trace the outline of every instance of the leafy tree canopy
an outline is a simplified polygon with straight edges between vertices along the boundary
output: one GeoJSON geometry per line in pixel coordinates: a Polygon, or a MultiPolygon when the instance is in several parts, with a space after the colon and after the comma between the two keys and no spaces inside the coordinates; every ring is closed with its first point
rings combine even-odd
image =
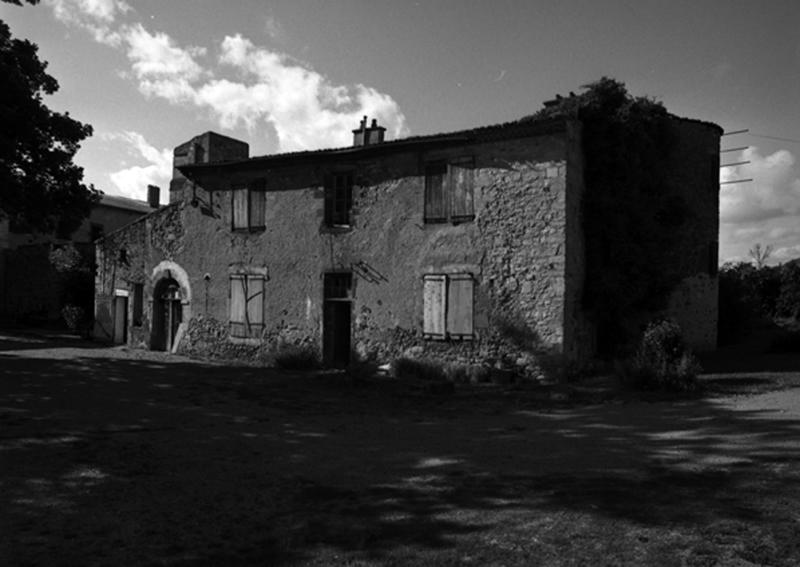
{"type": "MultiPolygon", "coordinates": [[[[38,59],[37,46],[29,41],[13,38],[8,26],[0,19],[0,74],[3,78],[3,87],[0,91],[0,217],[10,218],[13,223],[33,231],[48,233],[55,231],[68,234],[78,227],[100,197],[100,192],[83,184],[83,169],[72,162],[81,141],[91,135],[93,128],[73,119],[66,113],[52,112],[42,101],[43,96],[58,91],[58,82],[46,72],[46,63],[38,59]]],[[[20,0],[2,0],[11,3],[21,5],[20,0]]]]}

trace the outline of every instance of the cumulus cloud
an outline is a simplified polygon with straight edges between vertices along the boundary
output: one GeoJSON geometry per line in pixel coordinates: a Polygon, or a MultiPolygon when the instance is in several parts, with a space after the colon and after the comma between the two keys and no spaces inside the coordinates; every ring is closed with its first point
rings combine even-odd
{"type": "Polygon", "coordinates": [[[120,134],[106,134],[103,139],[123,142],[136,157],[148,163],[144,166],[138,165],[119,170],[109,175],[114,189],[108,192],[134,198],[144,200],[147,194],[147,185],[156,185],[162,188],[161,194],[162,198],[168,194],[167,188],[172,175],[172,151],[168,149],[159,150],[147,142],[142,134],[132,131],[127,131],[120,134]]]}
{"type": "Polygon", "coordinates": [[[169,36],[163,33],[150,33],[140,23],[123,28],[122,34],[127,45],[127,54],[132,66],[132,70],[139,83],[140,91],[145,95],[162,97],[173,103],[183,102],[194,98],[194,89],[191,84],[204,75],[204,71],[194,58],[205,55],[205,49],[199,47],[179,48],[169,36]]]}
{"type": "Polygon", "coordinates": [[[727,261],[749,261],[748,251],[757,243],[773,246],[769,263],[778,263],[800,256],[800,176],[796,168],[797,162],[793,154],[786,150],[781,150],[765,155],[756,147],[750,147],[732,161],[749,161],[749,164],[722,169],[721,181],[750,178],[754,181],[740,184],[723,185],[720,194],[720,259],[727,261]]]}
{"type": "Polygon", "coordinates": [[[766,156],[762,155],[757,147],[751,147],[744,151],[736,161],[750,161],[746,165],[723,169],[722,180],[753,178],[752,182],[723,186],[720,197],[721,223],[737,223],[762,220],[800,213],[800,181],[794,168],[796,160],[792,154],[786,150],[780,150],[766,156]]]}
{"type": "MultiPolygon", "coordinates": [[[[124,49],[131,64],[129,75],[137,81],[140,92],[149,97],[159,97],[174,104],[191,105],[209,112],[223,129],[242,125],[253,131],[264,125],[275,132],[281,152],[350,145],[351,133],[364,115],[375,118],[385,127],[389,138],[406,135],[408,131],[403,113],[392,97],[364,84],[337,85],[309,66],[281,53],[257,46],[239,34],[226,36],[219,46],[215,69],[207,61],[208,50],[200,46],[181,47],[166,33],[148,31],[141,23],[116,24],[117,16],[131,9],[121,0],[49,0],[58,19],[89,29],[98,41],[124,49]]],[[[280,25],[271,17],[266,30],[274,37],[280,25]]]]}
{"type": "Polygon", "coordinates": [[[122,0],[45,0],[50,5],[56,18],[65,23],[78,26],[90,32],[96,41],[117,47],[122,44],[122,36],[115,30],[114,25],[119,16],[131,11],[131,7],[122,0]]]}
{"type": "Polygon", "coordinates": [[[217,115],[222,125],[230,127],[240,122],[252,129],[261,119],[274,126],[282,150],[292,151],[301,149],[347,145],[353,129],[364,114],[376,119],[386,127],[390,136],[395,137],[406,133],[405,120],[397,104],[391,97],[365,85],[359,84],[348,87],[335,85],[319,73],[295,61],[283,54],[254,46],[251,41],[238,35],[224,37],[218,62],[236,71],[240,81],[212,80],[198,89],[196,103],[209,107],[217,115]]]}

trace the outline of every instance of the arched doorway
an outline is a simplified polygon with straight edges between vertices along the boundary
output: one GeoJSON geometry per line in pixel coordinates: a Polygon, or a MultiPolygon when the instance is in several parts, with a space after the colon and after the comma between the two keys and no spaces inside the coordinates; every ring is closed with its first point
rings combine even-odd
{"type": "Polygon", "coordinates": [[[177,281],[169,276],[158,281],[154,288],[153,299],[153,321],[151,347],[154,350],[172,351],[179,326],[182,321],[182,305],[181,288],[177,281]]]}

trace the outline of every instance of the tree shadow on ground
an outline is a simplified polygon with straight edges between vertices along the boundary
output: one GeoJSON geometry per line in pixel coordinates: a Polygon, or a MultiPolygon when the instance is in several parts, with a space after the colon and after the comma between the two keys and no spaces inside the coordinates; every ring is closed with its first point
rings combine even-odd
{"type": "Polygon", "coordinates": [[[647,563],[648,552],[661,559],[699,538],[706,547],[694,549],[696,563],[729,553],[756,563],[790,565],[800,561],[800,526],[795,518],[800,499],[799,411],[735,406],[715,398],[656,403],[555,406],[522,392],[480,389],[449,396],[424,395],[387,380],[347,388],[333,374],[305,374],[159,358],[115,359],[100,351],[84,351],[75,359],[38,358],[32,350],[0,356],[0,481],[4,487],[0,531],[16,535],[0,547],[0,563],[13,557],[35,564],[57,556],[62,564],[159,564],[190,565],[362,561],[368,563],[457,563],[467,554],[474,563],[523,564],[566,556],[592,558],[602,541],[621,564],[647,563]],[[658,548],[676,540],[675,549],[658,548]]]}

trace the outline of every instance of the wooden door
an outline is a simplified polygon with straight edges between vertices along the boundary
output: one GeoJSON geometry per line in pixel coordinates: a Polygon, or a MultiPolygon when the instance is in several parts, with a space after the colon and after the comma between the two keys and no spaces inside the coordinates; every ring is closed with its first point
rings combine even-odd
{"type": "Polygon", "coordinates": [[[323,329],[323,358],[326,365],[337,368],[344,368],[350,363],[351,347],[352,279],[352,274],[348,272],[324,274],[323,329]]]}
{"type": "Polygon", "coordinates": [[[114,344],[126,344],[128,304],[128,298],[123,296],[116,296],[114,299],[114,321],[113,340],[114,344]]]}

